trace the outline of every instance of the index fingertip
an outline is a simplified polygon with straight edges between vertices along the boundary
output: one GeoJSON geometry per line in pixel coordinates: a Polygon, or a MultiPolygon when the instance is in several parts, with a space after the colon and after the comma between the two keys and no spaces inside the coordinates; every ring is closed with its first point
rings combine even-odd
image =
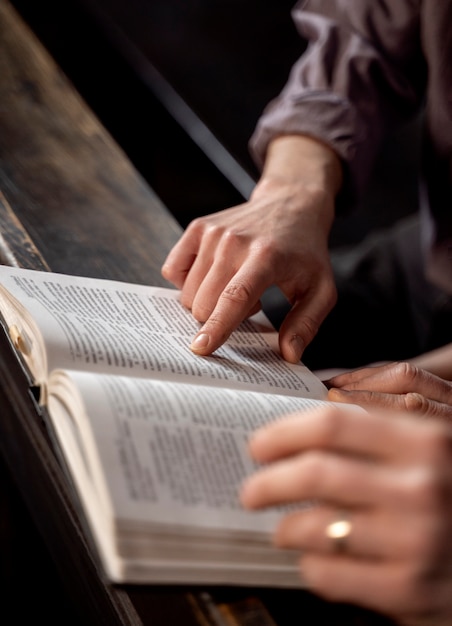
{"type": "Polygon", "coordinates": [[[200,332],[193,340],[190,346],[190,348],[194,353],[204,355],[209,354],[210,336],[205,332],[200,332]]]}

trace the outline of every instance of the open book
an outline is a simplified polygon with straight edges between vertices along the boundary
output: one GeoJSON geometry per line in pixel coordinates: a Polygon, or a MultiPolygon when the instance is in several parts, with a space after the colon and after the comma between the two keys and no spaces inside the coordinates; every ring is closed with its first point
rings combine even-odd
{"type": "Polygon", "coordinates": [[[237,499],[242,479],[255,469],[246,451],[247,437],[257,427],[284,414],[325,402],[326,388],[303,364],[291,365],[279,357],[277,333],[261,313],[244,322],[212,357],[199,357],[190,352],[189,343],[200,326],[181,304],[176,290],[0,266],[0,309],[2,320],[33,385],[39,387],[39,401],[68,477],[75,487],[83,518],[94,541],[105,575],[113,582],[148,583],[192,583],[287,586],[300,586],[296,553],[273,548],[269,538],[282,513],[281,509],[256,512],[243,511],[237,499]]]}

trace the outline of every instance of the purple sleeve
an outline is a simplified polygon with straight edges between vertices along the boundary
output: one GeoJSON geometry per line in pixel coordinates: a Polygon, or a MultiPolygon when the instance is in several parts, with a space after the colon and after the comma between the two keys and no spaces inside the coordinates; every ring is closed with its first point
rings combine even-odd
{"type": "Polygon", "coordinates": [[[426,72],[420,41],[420,0],[302,0],[295,5],[292,16],[298,31],[308,44],[305,52],[292,68],[288,81],[281,93],[265,109],[250,140],[250,150],[258,166],[262,168],[268,143],[277,135],[304,134],[321,140],[335,150],[344,163],[347,183],[352,196],[359,195],[365,184],[382,140],[387,132],[400,122],[409,119],[420,107],[425,90],[426,72]]]}

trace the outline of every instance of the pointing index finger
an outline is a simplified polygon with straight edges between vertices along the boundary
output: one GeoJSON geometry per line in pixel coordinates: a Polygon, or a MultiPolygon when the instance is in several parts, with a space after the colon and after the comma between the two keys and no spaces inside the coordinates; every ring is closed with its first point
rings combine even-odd
{"type": "Polygon", "coordinates": [[[247,316],[256,305],[265,289],[270,285],[266,275],[241,270],[228,284],[219,297],[216,305],[212,313],[194,338],[190,346],[191,350],[197,354],[205,356],[210,355],[225,342],[230,335],[247,316]],[[252,280],[248,280],[247,276],[253,276],[252,280]]]}

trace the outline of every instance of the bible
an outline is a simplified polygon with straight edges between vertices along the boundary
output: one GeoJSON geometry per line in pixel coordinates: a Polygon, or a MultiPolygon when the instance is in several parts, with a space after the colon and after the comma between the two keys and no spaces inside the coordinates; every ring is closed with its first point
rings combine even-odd
{"type": "Polygon", "coordinates": [[[244,321],[214,355],[201,358],[190,351],[189,344],[200,325],[179,301],[179,291],[173,289],[0,266],[0,310],[2,323],[25,370],[58,457],[73,488],[75,500],[105,576],[114,583],[210,584],[295,587],[301,584],[297,569],[298,553],[273,547],[269,538],[283,511],[279,508],[256,512],[242,510],[238,497],[241,481],[256,468],[247,453],[247,439],[254,429],[285,414],[310,408],[326,401],[326,387],[304,364],[289,364],[279,356],[277,332],[261,312],[244,321]]]}

